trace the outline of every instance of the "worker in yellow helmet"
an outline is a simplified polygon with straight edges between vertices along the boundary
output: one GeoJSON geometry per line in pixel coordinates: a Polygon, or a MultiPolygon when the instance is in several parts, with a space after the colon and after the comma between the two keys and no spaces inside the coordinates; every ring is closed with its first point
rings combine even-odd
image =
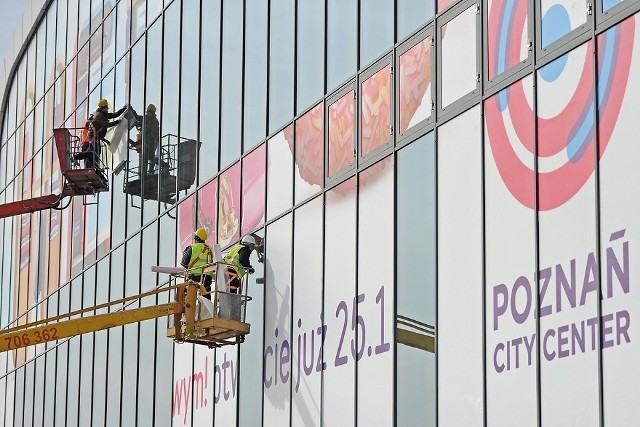
{"type": "MultiPolygon", "coordinates": [[[[213,260],[213,251],[206,243],[208,236],[206,228],[199,228],[194,234],[194,243],[186,248],[183,253],[181,264],[185,268],[194,270],[188,276],[189,280],[203,283],[208,293],[211,292],[211,287],[213,276],[213,272],[208,272],[198,271],[197,268],[210,264],[213,260]]],[[[211,299],[210,293],[204,297],[211,299]]]]}
{"type": "Polygon", "coordinates": [[[126,109],[126,105],[114,113],[108,113],[109,105],[107,99],[100,99],[95,112],[85,124],[84,127],[91,130],[86,135],[91,135],[92,139],[89,144],[83,147],[83,153],[75,155],[75,159],[85,159],[85,168],[94,167],[98,166],[101,152],[101,145],[102,141],[111,144],[105,138],[108,128],[112,127],[120,123],[120,120],[112,121],[109,120],[120,116],[126,109]]]}

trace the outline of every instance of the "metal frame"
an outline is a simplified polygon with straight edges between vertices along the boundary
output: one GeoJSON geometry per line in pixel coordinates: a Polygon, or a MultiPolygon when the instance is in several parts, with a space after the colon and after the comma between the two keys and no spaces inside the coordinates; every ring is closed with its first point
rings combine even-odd
{"type": "Polygon", "coordinates": [[[356,90],[357,104],[355,121],[358,129],[357,136],[357,157],[358,169],[366,167],[389,154],[394,144],[395,124],[395,109],[396,103],[393,94],[395,91],[395,80],[394,55],[389,53],[360,74],[357,78],[358,85],[356,90]],[[362,86],[366,81],[387,66],[390,68],[390,105],[391,103],[389,122],[390,123],[389,136],[386,142],[369,153],[363,155],[362,144],[362,117],[363,107],[362,94],[363,96],[362,86]]]}
{"type": "Polygon", "coordinates": [[[489,77],[489,57],[488,36],[489,26],[488,22],[489,18],[489,9],[488,2],[483,2],[482,34],[483,38],[482,48],[483,64],[482,69],[483,77],[483,92],[485,97],[487,91],[495,90],[496,92],[521,78],[530,72],[530,67],[533,62],[534,36],[533,30],[534,24],[534,17],[533,13],[535,0],[518,0],[527,2],[527,32],[529,48],[527,58],[521,61],[517,64],[492,78],[489,77]]]}
{"type": "Polygon", "coordinates": [[[604,26],[614,25],[628,17],[630,15],[637,13],[640,9],[640,1],[636,0],[625,0],[605,12],[602,11],[604,2],[604,0],[594,0],[596,3],[595,9],[596,23],[598,31],[604,26]]]}
{"type": "Polygon", "coordinates": [[[436,40],[437,89],[436,102],[437,107],[436,112],[436,120],[438,124],[456,116],[471,106],[476,104],[480,99],[482,65],[481,58],[482,54],[481,11],[480,3],[476,0],[465,0],[448,9],[442,15],[436,18],[435,34],[436,40]],[[443,74],[442,67],[442,41],[441,30],[443,26],[452,21],[460,15],[472,8],[476,8],[476,27],[475,31],[476,37],[476,85],[473,90],[454,101],[443,108],[442,103],[442,80],[438,77],[443,74]]]}
{"type": "Polygon", "coordinates": [[[324,135],[325,159],[324,157],[325,173],[325,185],[328,186],[342,182],[356,171],[358,163],[358,146],[359,136],[358,115],[358,103],[357,99],[358,95],[358,88],[356,80],[352,79],[336,91],[330,96],[326,98],[324,106],[324,135]],[[350,165],[340,170],[333,176],[329,176],[329,108],[336,102],[352,91],[354,92],[353,99],[354,126],[353,129],[353,161],[350,165]]]}
{"type": "Polygon", "coordinates": [[[542,45],[542,11],[541,0],[535,0],[535,31],[536,63],[541,63],[545,64],[549,62],[581,44],[590,38],[592,27],[592,21],[590,17],[593,13],[593,0],[584,0],[585,22],[557,40],[544,47],[542,45]]]}
{"type": "Polygon", "coordinates": [[[434,26],[432,22],[422,30],[403,42],[395,51],[395,71],[394,75],[395,85],[395,107],[394,105],[395,117],[394,124],[396,143],[397,147],[403,146],[405,142],[411,141],[433,129],[433,125],[435,121],[435,87],[436,83],[435,62],[435,41],[434,26]],[[400,65],[400,57],[419,43],[431,36],[431,44],[432,48],[430,62],[432,72],[430,85],[431,87],[431,113],[427,118],[410,127],[402,133],[399,131],[400,127],[400,115],[399,106],[401,102],[400,97],[401,86],[400,79],[401,74],[400,65]]]}

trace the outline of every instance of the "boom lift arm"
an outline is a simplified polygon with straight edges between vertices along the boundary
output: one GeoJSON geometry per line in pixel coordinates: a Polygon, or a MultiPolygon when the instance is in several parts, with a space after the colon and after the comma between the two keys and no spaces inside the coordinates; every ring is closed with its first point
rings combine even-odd
{"type": "MultiPolygon", "coordinates": [[[[243,309],[251,298],[244,294],[231,294],[214,289],[211,293],[211,311],[208,316],[203,308],[204,300],[197,297],[207,295],[203,283],[188,280],[181,283],[65,314],[10,328],[0,330],[0,352],[13,350],[119,326],[173,315],[174,319],[173,325],[168,326],[167,335],[177,343],[188,342],[196,344],[206,345],[210,348],[236,344],[244,341],[244,336],[250,332],[250,325],[244,322],[245,316],[244,308],[237,318],[225,318],[225,302],[230,301],[243,309]],[[147,297],[175,289],[175,300],[170,303],[82,317],[74,317],[87,313],[147,297]]],[[[205,267],[215,271],[218,262],[205,267]]]]}

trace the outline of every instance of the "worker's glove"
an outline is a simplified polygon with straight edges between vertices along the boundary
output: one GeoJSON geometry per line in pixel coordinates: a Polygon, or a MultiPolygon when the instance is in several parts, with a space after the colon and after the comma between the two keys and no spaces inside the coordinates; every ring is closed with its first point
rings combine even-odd
{"type": "Polygon", "coordinates": [[[255,272],[254,268],[250,267],[247,270],[249,274],[253,274],[255,272]]]}

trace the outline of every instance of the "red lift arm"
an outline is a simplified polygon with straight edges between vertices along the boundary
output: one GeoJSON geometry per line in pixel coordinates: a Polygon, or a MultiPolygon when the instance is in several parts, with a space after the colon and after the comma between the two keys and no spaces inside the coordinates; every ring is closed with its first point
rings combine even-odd
{"type": "Polygon", "coordinates": [[[80,168],[72,163],[73,154],[81,151],[77,137],[71,135],[67,128],[54,129],[54,136],[61,172],[64,178],[65,184],[61,193],[48,195],[0,205],[0,218],[24,214],[58,207],[63,198],[69,196],[90,195],[109,190],[108,183],[102,163],[98,163],[96,168],[80,168]]]}

